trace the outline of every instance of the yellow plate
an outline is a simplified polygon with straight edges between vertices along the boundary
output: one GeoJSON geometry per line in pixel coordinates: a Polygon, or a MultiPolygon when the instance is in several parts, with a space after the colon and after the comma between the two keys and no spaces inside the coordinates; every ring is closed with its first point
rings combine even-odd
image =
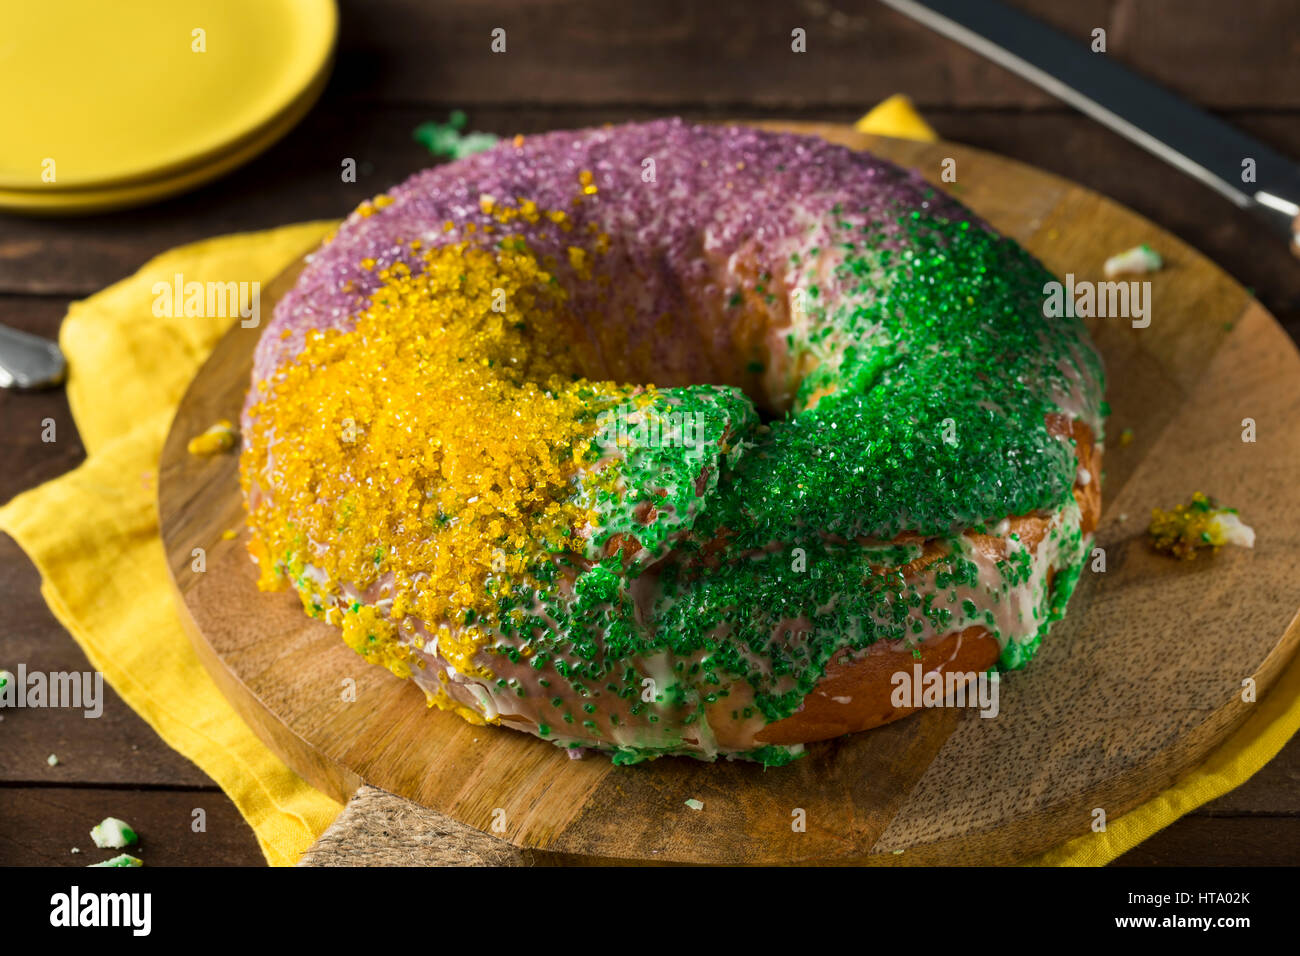
{"type": "Polygon", "coordinates": [[[259,155],[292,129],[310,109],[322,91],[328,78],[328,71],[322,71],[316,81],[280,116],[234,150],[222,155],[205,165],[184,169],[169,176],[102,189],[62,189],[0,190],[0,211],[42,216],[57,216],[109,211],[148,203],[191,190],[228,172],[259,155]]]}
{"type": "Polygon", "coordinates": [[[150,185],[215,161],[257,138],[319,80],[328,66],[338,26],[334,0],[133,0],[128,4],[97,0],[0,0],[0,91],[0,190],[101,189],[129,184],[150,185]]]}

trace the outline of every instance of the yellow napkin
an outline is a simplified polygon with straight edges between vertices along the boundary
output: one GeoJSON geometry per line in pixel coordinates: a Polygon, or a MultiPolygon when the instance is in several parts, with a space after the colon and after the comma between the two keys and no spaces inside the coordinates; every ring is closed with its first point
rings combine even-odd
{"type": "MultiPolygon", "coordinates": [[[[153,285],[181,273],[187,281],[260,280],[263,285],[321,238],[334,223],[318,222],[208,240],[169,251],[146,264],[137,274],[71,307],[59,336],[69,363],[68,396],[89,458],[77,469],[19,496],[0,509],[0,528],[14,537],[39,568],[45,601],[116,691],[171,746],[197,764],[223,788],[252,827],[270,864],[292,865],[342,809],[283,765],[250,731],[218,691],[193,652],[175,610],[157,524],[154,474],[168,426],[185,387],[232,319],[159,319],[152,316],[153,285]]],[[[1158,797],[1110,823],[1108,831],[1081,836],[1033,861],[1044,865],[1099,864],[1109,861],[1185,813],[1239,785],[1276,754],[1300,725],[1300,663],[1294,661],[1246,724],[1201,766],[1158,797]]],[[[857,123],[859,131],[925,140],[937,138],[904,97],[891,97],[857,123]]]]}
{"type": "Polygon", "coordinates": [[[233,319],[158,318],[153,315],[154,282],[170,283],[177,272],[188,281],[270,281],[291,261],[318,243],[333,223],[318,222],[208,240],[167,252],[146,264],[138,273],[69,308],[59,336],[69,366],[68,397],[88,458],[75,470],[18,496],[0,510],[0,528],[9,533],[31,558],[42,576],[42,593],[50,607],[112,687],[168,744],[194,762],[221,786],[253,828],[269,863],[291,866],[333,819],[342,807],[306,784],[261,743],[219,692],[192,649],[174,606],[156,512],[156,467],[171,418],[188,382],[233,319]]]}
{"type": "Polygon", "coordinates": [[[937,134],[915,110],[910,98],[902,94],[895,94],[880,103],[857,121],[854,125],[855,131],[862,133],[931,142],[938,140],[937,134]]]}

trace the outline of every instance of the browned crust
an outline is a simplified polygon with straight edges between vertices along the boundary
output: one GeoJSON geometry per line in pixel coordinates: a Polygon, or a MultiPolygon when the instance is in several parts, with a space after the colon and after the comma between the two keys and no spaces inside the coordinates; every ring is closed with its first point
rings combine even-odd
{"type": "MultiPolygon", "coordinates": [[[[794,715],[766,726],[754,736],[762,744],[796,744],[824,740],[877,727],[911,714],[916,707],[896,707],[891,703],[896,672],[911,674],[919,661],[923,674],[960,672],[972,676],[993,667],[1000,655],[1000,644],[985,627],[974,626],[913,648],[896,641],[854,656],[843,651],[833,659],[823,677],[794,715]]],[[[1049,431],[1061,437],[1074,439],[1079,466],[1091,476],[1086,484],[1076,479],[1073,492],[1081,511],[1081,529],[1086,536],[1097,526],[1101,509],[1100,479],[1101,455],[1088,424],[1053,415],[1048,420],[1049,431]]],[[[1016,533],[1022,544],[1036,551],[1043,539],[1050,521],[1047,517],[1032,515],[1011,518],[1007,534],[1016,533]]],[[[984,553],[999,558],[1006,556],[1006,536],[968,533],[967,537],[984,553]]],[[[943,548],[927,541],[922,555],[904,568],[905,575],[915,574],[945,553],[943,548]]]]}
{"type": "Polygon", "coordinates": [[[921,664],[922,673],[981,673],[996,663],[1000,653],[1000,644],[985,628],[976,626],[921,645],[919,659],[909,648],[866,654],[854,659],[842,653],[829,665],[821,681],[805,699],[799,711],[790,717],[770,724],[758,733],[755,739],[763,744],[797,744],[829,739],[879,726],[906,716],[918,708],[892,706],[893,675],[901,671],[911,675],[916,664],[921,664]]]}

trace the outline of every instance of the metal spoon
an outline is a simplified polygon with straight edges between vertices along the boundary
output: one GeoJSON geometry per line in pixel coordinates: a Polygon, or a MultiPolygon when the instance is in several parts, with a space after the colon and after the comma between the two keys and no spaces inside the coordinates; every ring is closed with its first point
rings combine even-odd
{"type": "Polygon", "coordinates": [[[60,384],[66,372],[66,362],[57,344],[37,336],[0,325],[0,388],[34,389],[60,384]]]}

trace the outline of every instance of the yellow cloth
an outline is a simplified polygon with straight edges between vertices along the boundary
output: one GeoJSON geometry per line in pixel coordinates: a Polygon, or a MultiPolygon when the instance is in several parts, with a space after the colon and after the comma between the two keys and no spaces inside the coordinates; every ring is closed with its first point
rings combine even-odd
{"type": "Polygon", "coordinates": [[[156,467],[171,419],[184,389],[232,319],[154,318],[152,285],[181,273],[186,281],[260,281],[264,286],[290,262],[317,243],[333,223],[312,223],[263,232],[212,239],[169,251],[146,264],[140,272],[69,308],[59,338],[69,365],[68,398],[88,456],[79,468],[17,497],[0,510],[0,524],[30,556],[42,576],[42,593],[50,607],[112,687],[172,747],[190,759],[221,786],[253,828],[268,862],[291,866],[331,822],[342,806],[312,788],[284,765],[243,723],[206,673],[181,626],[173,600],[156,512],[156,467]]]}
{"type": "Polygon", "coordinates": [[[858,120],[853,127],[861,133],[932,142],[938,139],[937,134],[915,110],[910,99],[902,94],[896,94],[883,101],[858,120]]]}
{"type": "MultiPolygon", "coordinates": [[[[68,396],[89,457],[79,468],[17,497],[0,510],[0,527],[16,539],[40,570],[44,599],[107,681],[172,747],[192,760],[224,789],[253,828],[269,863],[292,865],[341,810],[282,764],[250,731],[218,691],[193,652],[176,614],[158,530],[153,477],[171,416],[189,380],[232,319],[154,319],[152,285],[181,273],[187,281],[269,280],[322,237],[333,223],[318,222],[214,239],[175,249],[147,263],[137,274],[71,307],[59,336],[69,363],[68,396]]],[[[1293,662],[1245,725],[1202,765],[1159,796],[1110,823],[1107,832],[1083,835],[1033,861],[1053,865],[1093,865],[1107,862],[1196,807],[1239,785],[1273,757],[1300,725],[1300,660],[1293,662]]],[[[903,97],[893,97],[859,121],[859,131],[929,140],[936,138],[903,97]]]]}

